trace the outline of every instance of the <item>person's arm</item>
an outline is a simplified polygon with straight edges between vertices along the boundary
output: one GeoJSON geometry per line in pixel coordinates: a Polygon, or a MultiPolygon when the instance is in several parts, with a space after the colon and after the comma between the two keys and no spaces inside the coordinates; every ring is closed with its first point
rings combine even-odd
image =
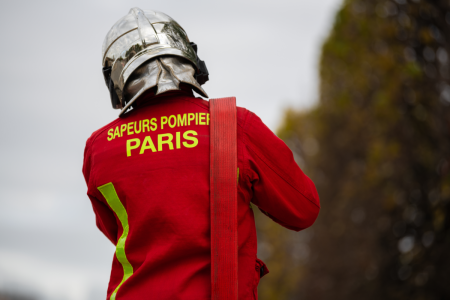
{"type": "Polygon", "coordinates": [[[311,226],[317,218],[320,208],[319,197],[313,182],[303,173],[294,160],[292,152],[283,141],[276,136],[255,114],[250,112],[245,123],[244,132],[244,141],[247,165],[246,172],[252,185],[253,195],[252,202],[262,211],[276,222],[287,228],[298,231],[311,226]]]}
{"type": "Polygon", "coordinates": [[[88,191],[87,194],[91,202],[96,219],[96,224],[99,229],[114,245],[117,243],[118,229],[117,221],[115,215],[107,205],[98,199],[96,193],[97,193],[95,185],[89,180],[93,180],[91,177],[91,143],[92,137],[87,141],[84,153],[84,158],[82,171],[88,187],[88,191]]]}

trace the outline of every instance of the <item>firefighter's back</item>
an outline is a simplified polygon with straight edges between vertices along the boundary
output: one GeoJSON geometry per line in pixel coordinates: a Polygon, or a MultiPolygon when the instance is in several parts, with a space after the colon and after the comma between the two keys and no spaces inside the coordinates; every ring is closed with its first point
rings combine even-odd
{"type": "MultiPolygon", "coordinates": [[[[189,40],[183,28],[166,14],[156,11],[133,8],[114,25],[105,37],[102,53],[102,71],[113,108],[121,109],[120,118],[98,130],[88,139],[85,150],[83,169],[98,228],[116,245],[107,297],[112,300],[160,299],[211,300],[211,248],[209,183],[210,169],[209,106],[207,101],[193,97],[192,90],[204,97],[209,98],[202,86],[210,77],[204,62],[197,55],[198,46],[189,40]]],[[[311,226],[318,214],[320,207],[318,194],[313,183],[297,165],[289,148],[253,113],[243,108],[237,107],[237,150],[238,182],[237,186],[238,286],[239,299],[257,299],[257,288],[260,278],[269,272],[266,267],[257,257],[257,243],[252,203],[270,218],[287,228],[297,231],[311,226]]]]}
{"type": "MultiPolygon", "coordinates": [[[[146,299],[151,294],[162,299],[206,299],[210,298],[209,163],[209,118],[207,101],[187,96],[168,96],[156,98],[147,105],[129,113],[97,131],[91,138],[91,164],[90,177],[91,193],[100,193],[94,196],[98,199],[105,198],[108,206],[115,210],[111,201],[120,201],[118,211],[114,211],[118,218],[117,243],[122,238],[124,247],[122,263],[117,254],[114,259],[108,295],[111,295],[124,279],[127,268],[130,275],[120,289],[120,295],[126,295],[126,299],[146,299]],[[126,212],[126,222],[120,220],[120,214],[126,212]],[[127,226],[128,230],[125,237],[123,228],[127,226]],[[115,192],[117,196],[109,196],[115,192]]],[[[108,232],[114,242],[114,233],[108,232]]]]}

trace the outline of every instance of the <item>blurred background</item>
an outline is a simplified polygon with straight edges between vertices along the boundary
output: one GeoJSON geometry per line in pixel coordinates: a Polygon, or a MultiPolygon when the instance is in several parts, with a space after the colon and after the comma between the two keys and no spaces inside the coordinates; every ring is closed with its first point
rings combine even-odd
{"type": "Polygon", "coordinates": [[[2,67],[0,83],[4,113],[0,121],[0,300],[90,300],[105,299],[114,247],[96,228],[81,169],[85,142],[92,132],[117,117],[118,111],[112,110],[101,72],[101,45],[108,29],[132,7],[163,11],[179,22],[199,48],[199,55],[207,64],[211,79],[204,87],[211,97],[236,96],[238,104],[254,112],[290,146],[299,165],[316,184],[321,198],[322,210],[314,226],[300,233],[287,231],[255,210],[259,242],[257,255],[266,262],[271,273],[262,279],[259,288],[259,299],[420,299],[433,300],[450,299],[450,176],[449,172],[450,146],[450,1],[446,0],[277,0],[230,0],[220,3],[203,0],[181,1],[43,1],[3,1],[0,5],[0,28],[2,67]]]}

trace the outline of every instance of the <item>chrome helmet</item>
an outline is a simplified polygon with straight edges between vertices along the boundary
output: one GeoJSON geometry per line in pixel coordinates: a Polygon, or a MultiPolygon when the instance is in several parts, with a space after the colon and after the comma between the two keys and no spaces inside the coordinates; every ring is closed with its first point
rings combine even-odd
{"type": "Polygon", "coordinates": [[[113,108],[120,109],[125,107],[127,99],[123,99],[123,93],[124,87],[133,72],[144,63],[151,59],[159,56],[168,55],[181,57],[188,60],[195,67],[195,78],[200,85],[205,83],[209,78],[205,63],[198,58],[197,53],[197,45],[190,42],[186,33],[182,27],[174,20],[165,14],[160,12],[149,10],[142,10],[138,8],[132,8],[128,14],[115,23],[106,36],[102,48],[102,63],[105,82],[109,90],[113,108]]]}

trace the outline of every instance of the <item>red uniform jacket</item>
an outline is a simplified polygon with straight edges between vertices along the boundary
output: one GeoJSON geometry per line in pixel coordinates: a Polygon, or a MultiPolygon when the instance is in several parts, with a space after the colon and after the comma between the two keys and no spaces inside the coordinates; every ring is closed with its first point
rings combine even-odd
{"type": "MultiPolygon", "coordinates": [[[[128,300],[159,299],[203,300],[211,298],[210,209],[209,180],[210,176],[209,131],[209,111],[208,102],[186,93],[172,93],[154,98],[147,104],[114,121],[93,133],[86,143],[83,171],[88,187],[88,192],[96,217],[97,226],[117,247],[113,262],[107,298],[128,300]]],[[[238,275],[239,299],[257,299],[256,291],[263,263],[256,257],[257,245],[254,218],[251,202],[282,226],[298,231],[312,225],[319,212],[319,198],[313,182],[298,167],[289,148],[267,128],[255,114],[243,108],[237,107],[238,182],[238,242],[239,246],[238,275]]]]}

